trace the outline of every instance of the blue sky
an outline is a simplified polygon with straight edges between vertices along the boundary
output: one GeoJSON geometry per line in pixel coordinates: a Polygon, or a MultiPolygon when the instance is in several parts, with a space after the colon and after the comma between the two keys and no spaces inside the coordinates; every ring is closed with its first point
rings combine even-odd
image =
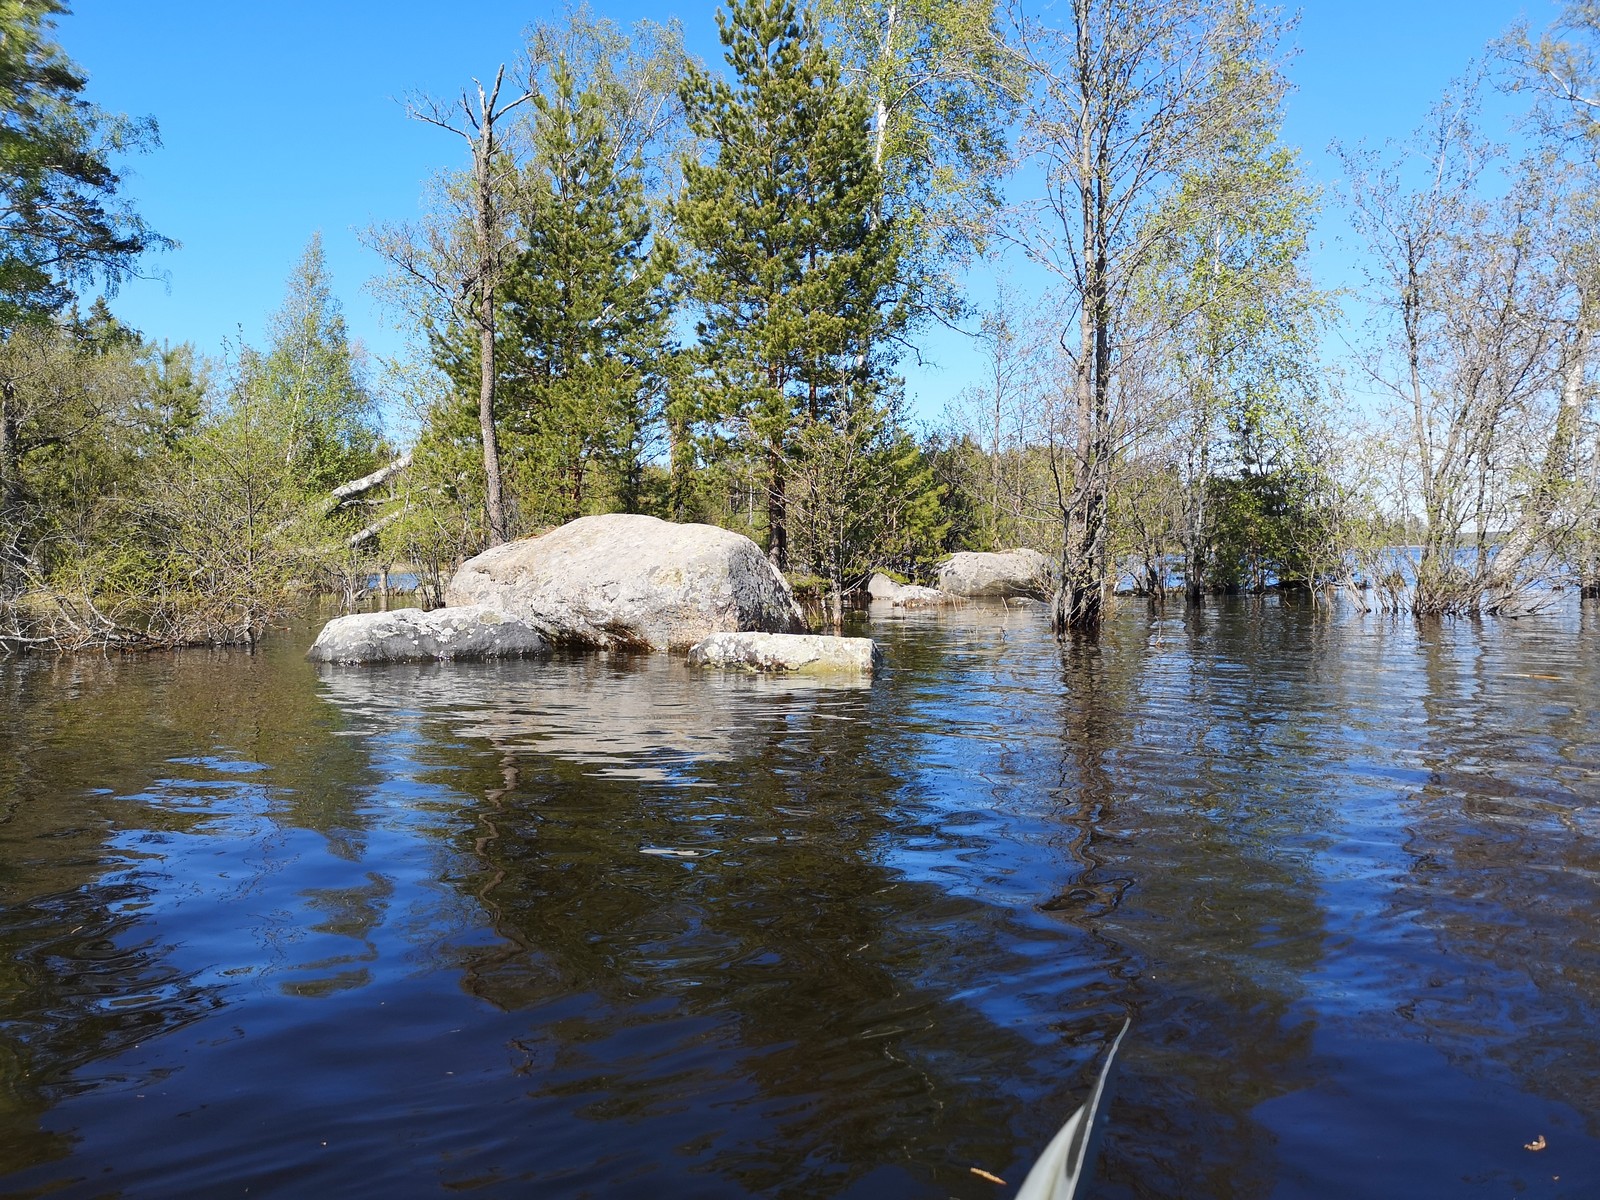
{"type": "MultiPolygon", "coordinates": [[[[219,352],[225,338],[259,344],[266,319],[280,302],[289,269],[314,231],[321,230],[331,271],[353,334],[377,353],[397,353],[403,344],[392,320],[364,290],[383,265],[359,243],[358,231],[373,223],[415,217],[424,179],[464,161],[460,140],[404,118],[399,99],[412,90],[449,94],[517,56],[524,26],[560,13],[560,8],[487,0],[450,8],[417,0],[334,0],[220,4],[213,0],[80,0],[58,30],[64,48],[90,75],[90,95],[106,108],[157,118],[164,146],[131,162],[127,188],[148,220],[183,247],[149,261],[168,281],[133,281],[113,303],[114,311],[148,335],[219,352]]],[[[1404,137],[1451,78],[1521,14],[1542,27],[1557,9],[1543,0],[1524,5],[1492,0],[1307,0],[1297,37],[1285,139],[1302,148],[1309,177],[1327,187],[1337,178],[1327,143],[1404,137]]],[[[939,330],[925,338],[926,366],[907,365],[908,387],[919,415],[934,419],[977,367],[961,338],[939,330]]],[[[641,17],[681,19],[691,51],[719,61],[712,3],[678,7],[592,0],[593,10],[626,25],[641,17]]],[[[1342,221],[1330,210],[1321,230],[1318,269],[1343,283],[1354,253],[1337,239],[1342,221]]],[[[975,299],[989,296],[996,267],[984,266],[969,281],[975,299]]]]}

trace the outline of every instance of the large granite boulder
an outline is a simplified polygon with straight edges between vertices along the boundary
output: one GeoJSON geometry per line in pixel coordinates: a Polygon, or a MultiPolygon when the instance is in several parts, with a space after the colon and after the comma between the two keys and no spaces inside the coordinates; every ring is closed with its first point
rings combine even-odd
{"type": "Polygon", "coordinates": [[[818,635],[740,632],[713,634],[690,649],[687,662],[692,666],[733,667],[764,672],[801,672],[811,674],[843,672],[871,673],[882,657],[872,639],[818,635]]]}
{"type": "Polygon", "coordinates": [[[1049,559],[1041,553],[1030,549],[1016,549],[1000,552],[958,552],[939,567],[937,583],[940,590],[968,598],[1005,598],[1020,597],[1043,599],[1054,590],[1053,570],[1049,559]]]}
{"type": "Polygon", "coordinates": [[[332,619],[321,632],[306,656],[313,661],[333,663],[373,663],[427,660],[476,659],[535,655],[549,648],[536,627],[484,605],[425,611],[413,608],[350,615],[332,619]]]}
{"type": "Polygon", "coordinates": [[[613,514],[581,518],[546,534],[497,546],[467,561],[452,579],[445,594],[447,605],[485,604],[518,616],[557,644],[598,648],[684,650],[714,633],[747,630],[787,632],[805,627],[787,582],[751,540],[734,532],[703,524],[676,524],[641,515],[613,514]]]}
{"type": "Polygon", "coordinates": [[[881,573],[874,573],[868,581],[867,592],[872,602],[883,602],[895,607],[918,608],[957,604],[961,602],[961,597],[932,588],[911,584],[900,584],[881,573]]]}

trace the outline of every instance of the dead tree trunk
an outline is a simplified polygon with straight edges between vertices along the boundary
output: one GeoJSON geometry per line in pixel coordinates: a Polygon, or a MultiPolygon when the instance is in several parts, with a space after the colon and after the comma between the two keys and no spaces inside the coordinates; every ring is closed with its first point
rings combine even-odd
{"type": "Polygon", "coordinates": [[[533,97],[528,90],[503,106],[498,103],[505,70],[502,64],[488,92],[476,79],[476,103],[464,92],[457,103],[445,105],[430,100],[411,107],[411,116],[459,135],[468,143],[472,156],[472,212],[473,246],[452,306],[478,334],[480,369],[478,404],[479,429],[486,482],[485,503],[490,545],[502,544],[508,536],[495,416],[497,319],[495,294],[503,272],[506,234],[502,198],[494,175],[501,149],[496,137],[496,124],[512,110],[533,97]]]}

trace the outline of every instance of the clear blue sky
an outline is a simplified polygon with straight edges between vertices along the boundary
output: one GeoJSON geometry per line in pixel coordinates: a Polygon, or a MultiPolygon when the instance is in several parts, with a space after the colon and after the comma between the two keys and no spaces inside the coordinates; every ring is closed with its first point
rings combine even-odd
{"type": "MultiPolygon", "coordinates": [[[[215,0],[79,0],[58,31],[64,48],[90,75],[90,95],[106,108],[155,117],[161,125],[163,148],[132,161],[126,188],[153,226],[182,243],[182,249],[149,260],[170,282],[134,281],[113,303],[114,311],[147,334],[219,352],[225,337],[259,344],[266,318],[280,302],[288,270],[313,232],[322,231],[329,264],[353,334],[378,353],[395,353],[402,340],[364,286],[383,266],[357,239],[369,223],[414,218],[425,178],[463,163],[463,143],[441,131],[405,120],[398,98],[415,89],[446,95],[518,56],[523,27],[562,10],[489,0],[449,7],[412,0],[277,0],[273,3],[219,3],[215,0]]],[[[1557,8],[1542,0],[1307,0],[1297,38],[1286,139],[1302,147],[1310,177],[1327,186],[1336,178],[1327,143],[1404,137],[1452,77],[1521,14],[1543,26],[1557,8]]],[[[927,366],[906,365],[916,411],[931,419],[966,382],[976,363],[959,338],[941,330],[927,337],[927,366]]],[[[681,19],[691,51],[720,62],[712,3],[678,7],[592,0],[593,11],[627,25],[642,16],[681,19]]],[[[1333,274],[1348,266],[1350,252],[1335,243],[1340,221],[1330,214],[1317,261],[1333,274]]],[[[989,296],[991,270],[983,269],[970,281],[975,298],[989,296]]]]}

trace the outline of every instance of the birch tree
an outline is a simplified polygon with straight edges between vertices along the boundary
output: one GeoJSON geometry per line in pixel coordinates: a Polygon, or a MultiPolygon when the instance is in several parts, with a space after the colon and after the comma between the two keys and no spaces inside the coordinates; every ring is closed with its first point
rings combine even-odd
{"type": "Polygon", "coordinates": [[[1004,50],[995,0],[823,0],[817,7],[834,35],[845,69],[846,81],[863,90],[869,100],[873,162],[884,179],[880,205],[897,223],[901,272],[914,295],[919,315],[950,319],[964,313],[967,303],[950,268],[985,247],[1000,199],[1000,184],[1011,163],[1005,126],[1013,115],[1022,77],[1004,50]]]}
{"type": "Polygon", "coordinates": [[[1264,39],[1259,27],[1241,42],[1245,51],[1222,69],[1260,76],[1248,89],[1267,102],[1242,113],[1232,136],[1219,140],[1184,176],[1159,222],[1167,231],[1154,256],[1148,300],[1158,310],[1174,373],[1177,393],[1171,444],[1182,487],[1182,512],[1178,525],[1184,587],[1188,601],[1197,604],[1207,583],[1237,582],[1236,563],[1217,562],[1215,531],[1228,514],[1213,511],[1211,501],[1221,492],[1241,498],[1281,489],[1298,467],[1317,393],[1316,340],[1331,307],[1329,298],[1312,285],[1304,264],[1316,202],[1303,180],[1295,153],[1278,141],[1284,83],[1272,64],[1250,49],[1264,39]]]}
{"type": "Polygon", "coordinates": [[[1528,122],[1548,154],[1566,162],[1575,175],[1565,228],[1564,265],[1569,284],[1568,327],[1562,365],[1562,397],[1542,476],[1533,493],[1533,512],[1554,507],[1560,494],[1587,507],[1571,540],[1583,597],[1600,599],[1600,430],[1589,411],[1597,319],[1600,315],[1600,247],[1593,233],[1600,210],[1600,2],[1577,0],[1566,5],[1550,28],[1535,34],[1520,20],[1496,46],[1510,91],[1533,97],[1528,122]]]}
{"type": "Polygon", "coordinates": [[[1242,55],[1264,55],[1268,46],[1239,44],[1254,26],[1241,18],[1254,8],[1240,0],[1073,0],[1055,23],[1013,12],[1014,35],[1008,53],[1031,84],[1023,115],[1022,151],[1043,180],[1042,194],[1019,208],[1007,236],[1052,274],[1074,320],[1061,334],[1072,364],[1070,427],[1061,433],[1070,452],[1070,477],[1061,500],[1061,585],[1052,610],[1057,633],[1097,631],[1112,570],[1108,533],[1109,496],[1119,436],[1113,414],[1120,367],[1133,326],[1127,321],[1133,288],[1167,230],[1161,214],[1179,180],[1252,111],[1269,102],[1270,72],[1238,73],[1227,68],[1242,55]]]}
{"type": "Polygon", "coordinates": [[[1477,134],[1475,80],[1451,88],[1411,144],[1380,154],[1346,153],[1353,220],[1368,247],[1369,298],[1375,315],[1362,365],[1370,381],[1392,397],[1406,455],[1401,465],[1420,525],[1420,543],[1408,568],[1413,580],[1406,603],[1418,615],[1458,614],[1513,607],[1542,568],[1530,570],[1529,555],[1549,531],[1581,380],[1592,307],[1566,268],[1561,247],[1565,202],[1563,174],[1549,158],[1537,155],[1515,165],[1515,186],[1491,200],[1499,150],[1477,134]]]}

